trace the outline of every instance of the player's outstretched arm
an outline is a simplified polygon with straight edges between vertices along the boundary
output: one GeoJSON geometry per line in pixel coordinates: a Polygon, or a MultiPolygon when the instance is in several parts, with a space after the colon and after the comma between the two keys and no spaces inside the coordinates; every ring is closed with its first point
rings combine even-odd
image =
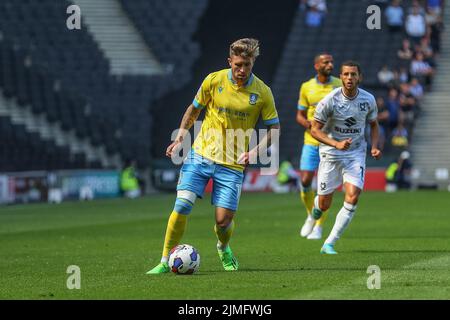
{"type": "Polygon", "coordinates": [[[312,136],[319,141],[330,146],[334,147],[339,150],[347,150],[350,146],[352,142],[352,139],[350,138],[341,141],[337,141],[333,139],[328,137],[327,134],[322,131],[324,124],[318,121],[313,120],[312,122],[311,133],[312,136]]]}
{"type": "Polygon", "coordinates": [[[166,156],[171,157],[174,152],[176,152],[182,143],[187,133],[194,123],[198,118],[200,114],[202,109],[198,108],[197,109],[192,103],[187,109],[183,116],[177,136],[173,143],[172,142],[166,150],[166,156]]]}
{"type": "Polygon", "coordinates": [[[376,120],[371,122],[370,121],[371,132],[370,130],[371,136],[371,155],[377,160],[381,158],[382,154],[381,150],[378,149],[379,137],[379,128],[378,121],[376,120]]]}

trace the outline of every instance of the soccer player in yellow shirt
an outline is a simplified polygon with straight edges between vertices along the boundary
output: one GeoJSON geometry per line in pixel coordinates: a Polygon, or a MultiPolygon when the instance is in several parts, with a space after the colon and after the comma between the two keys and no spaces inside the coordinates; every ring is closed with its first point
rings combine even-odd
{"type": "Polygon", "coordinates": [[[224,269],[228,271],[238,270],[239,265],[229,245],[234,228],[234,215],[237,210],[243,181],[243,172],[245,165],[254,160],[257,154],[267,149],[278,134],[280,126],[272,92],[267,85],[251,72],[259,52],[259,40],[246,38],[238,40],[231,44],[228,61],[231,68],[211,73],[205,78],[192,103],[185,112],[175,141],[167,148],[166,155],[172,157],[182,145],[187,133],[203,110],[207,111],[201,129],[190,153],[185,160],[180,172],[174,209],[170,215],[166,231],[161,262],[146,274],[157,274],[169,272],[168,259],[170,250],[179,244],[186,227],[187,218],[191,211],[196,199],[202,197],[210,177],[213,181],[212,203],[215,207],[215,222],[214,230],[218,239],[217,250],[224,269]],[[231,138],[237,132],[246,132],[254,129],[260,116],[269,130],[267,134],[256,147],[248,150],[249,138],[236,142],[234,138],[228,139],[231,132],[231,138]]]}
{"type": "Polygon", "coordinates": [[[325,212],[320,219],[316,221],[311,215],[311,213],[314,203],[315,194],[311,187],[315,172],[318,167],[320,159],[319,156],[319,142],[311,134],[311,122],[313,119],[316,106],[324,97],[334,89],[341,86],[341,82],[339,78],[331,76],[333,69],[333,56],[327,53],[320,53],[315,56],[314,63],[314,67],[317,73],[315,77],[303,83],[300,89],[296,120],[299,124],[305,128],[304,141],[300,163],[301,177],[301,199],[305,206],[307,214],[305,222],[300,231],[300,235],[309,239],[320,239],[322,236],[322,225],[326,218],[325,212]]]}

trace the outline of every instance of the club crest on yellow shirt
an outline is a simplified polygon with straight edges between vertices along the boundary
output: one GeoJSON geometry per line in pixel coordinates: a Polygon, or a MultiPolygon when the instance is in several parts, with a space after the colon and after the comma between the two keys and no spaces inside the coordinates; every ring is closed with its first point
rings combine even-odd
{"type": "Polygon", "coordinates": [[[249,102],[251,105],[255,105],[258,98],[258,95],[253,93],[251,93],[249,97],[249,102]]]}

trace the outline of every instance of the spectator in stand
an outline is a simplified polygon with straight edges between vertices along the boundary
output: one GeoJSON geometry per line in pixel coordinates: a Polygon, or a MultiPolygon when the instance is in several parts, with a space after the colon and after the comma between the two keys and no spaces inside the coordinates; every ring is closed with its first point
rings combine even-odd
{"type": "Polygon", "coordinates": [[[427,25],[431,25],[439,22],[440,18],[440,13],[437,13],[435,9],[434,11],[433,8],[429,6],[427,6],[425,12],[425,18],[427,25]]]}
{"type": "Polygon", "coordinates": [[[392,129],[396,127],[398,123],[399,117],[400,102],[399,101],[398,93],[397,89],[393,88],[389,90],[389,92],[388,97],[386,101],[386,108],[388,109],[389,113],[389,128],[392,129]]]}
{"type": "Polygon", "coordinates": [[[404,149],[401,153],[397,161],[391,163],[386,171],[386,176],[387,184],[391,186],[389,189],[391,192],[395,191],[399,189],[410,189],[411,185],[411,174],[412,164],[410,160],[410,153],[404,149]],[[393,184],[394,188],[392,188],[393,184]]]}
{"type": "Polygon", "coordinates": [[[382,97],[377,97],[376,102],[377,102],[378,112],[377,118],[379,125],[380,138],[379,145],[380,150],[384,150],[385,142],[387,134],[388,136],[389,130],[389,111],[386,107],[384,100],[382,97]]]}
{"type": "Polygon", "coordinates": [[[417,9],[419,14],[423,16],[425,15],[425,10],[422,4],[417,0],[413,0],[410,7],[408,8],[408,12],[406,13],[410,14],[413,13],[413,12],[415,8],[417,9]]]}
{"type": "Polygon", "coordinates": [[[402,122],[400,121],[397,126],[392,132],[391,143],[392,146],[401,150],[403,150],[408,147],[409,143],[408,137],[408,133],[407,129],[403,126],[402,122]]]}
{"type": "Polygon", "coordinates": [[[120,187],[123,194],[126,198],[130,198],[132,199],[137,198],[141,196],[141,191],[138,178],[135,167],[137,166],[135,160],[130,159],[126,159],[124,167],[120,175],[120,187]]]}
{"type": "Polygon", "coordinates": [[[410,87],[408,83],[404,83],[400,85],[400,93],[399,97],[401,117],[403,124],[409,133],[411,134],[414,124],[417,101],[410,91],[410,87]]]}
{"type": "Polygon", "coordinates": [[[376,98],[376,99],[378,110],[378,118],[377,118],[380,125],[381,126],[385,128],[383,129],[388,129],[389,125],[389,111],[386,106],[385,101],[383,97],[380,96],[376,98]]]}
{"type": "Polygon", "coordinates": [[[429,9],[429,10],[437,15],[441,15],[443,2],[442,0],[427,0],[427,9],[429,9]]]}
{"type": "Polygon", "coordinates": [[[411,187],[411,179],[412,163],[410,160],[410,154],[409,152],[405,150],[400,155],[398,162],[398,168],[395,175],[395,180],[399,189],[410,189],[411,187]]]}
{"type": "Polygon", "coordinates": [[[327,7],[326,0],[308,0],[307,3],[307,4],[309,8],[313,8],[320,12],[324,14],[326,14],[327,11],[327,7]]]}
{"type": "Polygon", "coordinates": [[[420,50],[423,54],[424,56],[424,60],[425,60],[430,63],[430,65],[434,66],[434,53],[432,48],[430,44],[430,41],[428,37],[423,37],[420,42],[420,50]]]}
{"type": "Polygon", "coordinates": [[[322,14],[314,8],[312,8],[307,11],[306,16],[305,22],[308,27],[320,27],[322,24],[322,14]]]}
{"type": "Polygon", "coordinates": [[[411,43],[406,37],[402,42],[402,46],[397,52],[397,54],[400,59],[409,60],[411,59],[413,55],[413,51],[411,47],[411,43]]]}
{"type": "Polygon", "coordinates": [[[397,88],[400,84],[400,74],[398,70],[393,70],[393,78],[390,82],[388,87],[391,88],[397,88]]]}
{"type": "MultiPolygon", "coordinates": [[[[413,48],[414,54],[420,51],[421,51],[420,41],[416,43],[415,42],[413,48]]],[[[419,39],[422,40],[422,39],[423,38],[419,39]]],[[[414,58],[414,55],[413,56],[414,58]]]]}
{"type": "Polygon", "coordinates": [[[412,12],[406,17],[405,26],[406,32],[410,38],[411,41],[415,44],[419,43],[422,37],[425,36],[427,30],[426,28],[426,24],[424,16],[420,14],[419,6],[412,6],[412,12]]]}
{"type": "Polygon", "coordinates": [[[399,71],[399,83],[405,83],[409,81],[409,73],[407,68],[403,67],[401,67],[399,71]]]}
{"type": "Polygon", "coordinates": [[[326,2],[325,0],[308,0],[306,4],[307,6],[306,21],[305,21],[307,26],[310,27],[320,27],[322,24],[325,17],[327,11],[326,2]]]}
{"type": "Polygon", "coordinates": [[[400,5],[400,0],[393,0],[391,4],[386,8],[385,13],[385,14],[387,21],[388,28],[390,32],[395,32],[402,31],[403,27],[404,12],[402,7],[400,5]]]}
{"type": "Polygon", "coordinates": [[[417,78],[412,78],[410,84],[410,93],[419,101],[422,99],[424,92],[423,86],[420,83],[417,78]]]}
{"type": "Polygon", "coordinates": [[[429,31],[429,37],[430,45],[433,50],[435,53],[439,53],[440,49],[440,36],[443,28],[442,17],[442,16],[434,11],[429,7],[427,7],[425,18],[429,31]]]}
{"type": "Polygon", "coordinates": [[[434,74],[434,70],[431,66],[427,61],[424,61],[424,57],[422,52],[417,52],[414,59],[412,60],[410,70],[410,74],[414,77],[418,78],[421,83],[424,83],[425,87],[426,90],[430,90],[430,86],[432,81],[432,78],[434,74]]]}
{"type": "Polygon", "coordinates": [[[400,60],[400,65],[406,67],[408,67],[412,58],[414,53],[411,47],[411,44],[409,40],[405,38],[406,39],[403,39],[401,48],[397,51],[397,55],[400,60]]]}
{"type": "Polygon", "coordinates": [[[393,71],[389,69],[387,65],[384,65],[377,74],[378,79],[379,83],[386,87],[390,86],[392,82],[394,79],[394,75],[393,71]]]}
{"type": "Polygon", "coordinates": [[[285,160],[281,162],[276,181],[277,183],[278,191],[280,186],[286,186],[285,191],[292,191],[296,192],[300,190],[299,185],[300,187],[300,177],[294,168],[291,161],[285,160]]]}

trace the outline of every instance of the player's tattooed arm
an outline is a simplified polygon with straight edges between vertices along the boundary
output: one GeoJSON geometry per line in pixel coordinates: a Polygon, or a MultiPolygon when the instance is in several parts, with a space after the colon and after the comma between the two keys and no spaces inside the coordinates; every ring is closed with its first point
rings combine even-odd
{"type": "Polygon", "coordinates": [[[177,136],[173,143],[170,144],[166,151],[166,156],[171,157],[173,152],[175,152],[178,146],[180,146],[183,142],[184,138],[194,123],[198,118],[200,114],[202,109],[198,108],[191,104],[187,109],[183,116],[177,136]]]}
{"type": "Polygon", "coordinates": [[[267,134],[263,137],[258,145],[248,152],[245,152],[239,156],[237,162],[246,165],[250,163],[256,163],[258,153],[267,152],[268,148],[276,141],[278,141],[280,134],[280,123],[277,124],[269,125],[267,134]]]}
{"type": "MultiPolygon", "coordinates": [[[[187,131],[192,127],[194,123],[198,118],[200,114],[202,109],[198,108],[195,108],[195,106],[191,104],[187,109],[184,115],[183,116],[180,126],[180,131],[187,131]]],[[[187,132],[183,132],[184,134],[180,134],[176,137],[178,138],[179,137],[183,138],[185,134],[187,132]]]]}
{"type": "Polygon", "coordinates": [[[323,143],[333,147],[339,150],[347,150],[350,146],[352,142],[352,139],[350,138],[341,141],[337,141],[333,139],[328,137],[327,134],[322,131],[324,124],[318,121],[314,120],[312,122],[311,134],[314,138],[323,143]]]}
{"type": "Polygon", "coordinates": [[[262,139],[258,146],[257,145],[258,150],[263,150],[265,153],[270,146],[271,146],[274,139],[278,139],[280,135],[280,130],[281,128],[279,123],[268,126],[268,132],[266,136],[262,139]]]}

